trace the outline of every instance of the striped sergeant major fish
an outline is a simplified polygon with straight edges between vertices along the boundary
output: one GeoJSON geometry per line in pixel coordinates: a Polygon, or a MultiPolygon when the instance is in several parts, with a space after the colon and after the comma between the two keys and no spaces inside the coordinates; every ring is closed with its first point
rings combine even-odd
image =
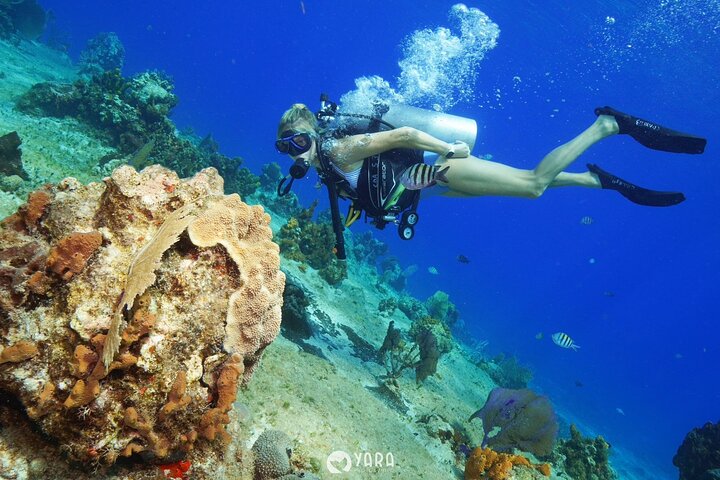
{"type": "Polygon", "coordinates": [[[411,166],[404,170],[399,179],[400,183],[406,188],[410,190],[417,190],[430,187],[436,184],[437,179],[438,180],[448,183],[445,173],[449,170],[449,166],[443,167],[419,163],[411,166]]]}
{"type": "Polygon", "coordinates": [[[552,334],[551,338],[555,344],[563,348],[573,349],[575,352],[580,346],[574,343],[574,341],[567,334],[560,332],[552,334]]]}

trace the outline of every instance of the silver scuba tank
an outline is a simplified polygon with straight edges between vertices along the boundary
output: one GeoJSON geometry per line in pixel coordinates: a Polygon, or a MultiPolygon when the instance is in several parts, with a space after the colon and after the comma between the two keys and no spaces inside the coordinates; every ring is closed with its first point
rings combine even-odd
{"type": "Polygon", "coordinates": [[[396,128],[404,126],[414,127],[448,143],[463,141],[473,150],[477,136],[477,124],[475,120],[455,115],[420,108],[402,104],[396,104],[376,103],[367,107],[372,109],[373,113],[369,115],[364,112],[348,113],[337,112],[338,106],[333,102],[329,101],[327,94],[321,94],[321,109],[317,114],[317,118],[322,121],[332,121],[338,114],[343,125],[359,131],[373,131],[373,124],[378,120],[372,120],[378,118],[396,128]]]}
{"type": "Polygon", "coordinates": [[[456,141],[463,141],[473,150],[477,136],[477,124],[475,120],[455,115],[423,109],[403,104],[390,104],[387,112],[383,114],[381,118],[395,127],[408,126],[429,134],[448,143],[452,143],[456,141]]]}

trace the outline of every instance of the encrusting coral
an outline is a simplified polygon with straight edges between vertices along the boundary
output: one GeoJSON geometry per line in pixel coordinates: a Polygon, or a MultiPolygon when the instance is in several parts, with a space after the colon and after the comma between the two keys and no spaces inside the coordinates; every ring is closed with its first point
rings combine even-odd
{"type": "Polygon", "coordinates": [[[244,205],[237,195],[223,196],[223,180],[211,167],[184,181],[167,169],[152,165],[139,173],[127,165],[114,171],[104,182],[82,185],[70,178],[34,193],[19,211],[0,224],[0,389],[18,400],[36,426],[74,461],[110,465],[120,456],[131,456],[141,462],[171,463],[183,458],[193,461],[193,478],[214,478],[213,469],[221,460],[229,435],[225,430],[239,386],[248,382],[265,349],[278,333],[285,275],[279,270],[279,247],[272,242],[269,218],[260,207],[244,205]],[[177,211],[188,212],[186,228],[178,228],[149,258],[140,256],[177,211]],[[133,286],[132,265],[152,279],[133,286]],[[117,336],[110,328],[113,317],[117,319],[117,336]],[[139,258],[148,259],[143,267],[134,262],[139,258]],[[109,350],[111,336],[118,343],[109,350]]]}

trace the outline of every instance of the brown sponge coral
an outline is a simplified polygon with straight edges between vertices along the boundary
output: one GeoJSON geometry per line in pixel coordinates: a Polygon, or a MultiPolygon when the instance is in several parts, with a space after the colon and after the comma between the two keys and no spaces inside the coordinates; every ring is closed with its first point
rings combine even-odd
{"type": "Polygon", "coordinates": [[[94,465],[112,465],[119,456],[136,456],[131,472],[129,478],[144,478],[155,471],[152,463],[172,462],[180,455],[193,462],[193,478],[214,478],[219,467],[231,478],[239,467],[231,460],[223,461],[229,433],[225,430],[239,386],[248,380],[264,349],[278,334],[285,276],[279,269],[279,249],[273,242],[269,219],[261,207],[245,205],[237,195],[224,196],[222,179],[212,167],[184,180],[165,168],[153,165],[140,172],[123,165],[102,182],[83,185],[72,179],[42,189],[16,216],[0,224],[0,332],[5,348],[0,355],[0,389],[24,406],[36,428],[63,450],[63,458],[94,465]],[[31,331],[33,344],[26,339],[31,331]]]}
{"type": "Polygon", "coordinates": [[[5,362],[16,363],[21,362],[29,359],[36,355],[38,352],[37,346],[31,342],[21,340],[3,350],[0,354],[0,364],[7,363],[5,362]]]}
{"type": "Polygon", "coordinates": [[[102,245],[102,236],[98,231],[93,232],[85,233],[76,232],[60,240],[50,251],[47,261],[47,268],[61,277],[63,280],[68,281],[76,274],[82,271],[91,255],[102,245]]]}

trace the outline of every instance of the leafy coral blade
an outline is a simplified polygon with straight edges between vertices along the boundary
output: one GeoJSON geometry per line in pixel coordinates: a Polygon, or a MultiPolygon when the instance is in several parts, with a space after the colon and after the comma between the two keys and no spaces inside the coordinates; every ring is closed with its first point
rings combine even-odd
{"type": "Polygon", "coordinates": [[[163,253],[177,241],[180,235],[196,217],[192,214],[196,205],[188,204],[171,213],[150,241],[137,253],[130,266],[126,277],[124,291],[114,314],[103,349],[103,362],[108,368],[119,349],[121,333],[120,329],[124,308],[131,309],[136,298],[156,281],[155,271],[159,266],[163,253]]]}

